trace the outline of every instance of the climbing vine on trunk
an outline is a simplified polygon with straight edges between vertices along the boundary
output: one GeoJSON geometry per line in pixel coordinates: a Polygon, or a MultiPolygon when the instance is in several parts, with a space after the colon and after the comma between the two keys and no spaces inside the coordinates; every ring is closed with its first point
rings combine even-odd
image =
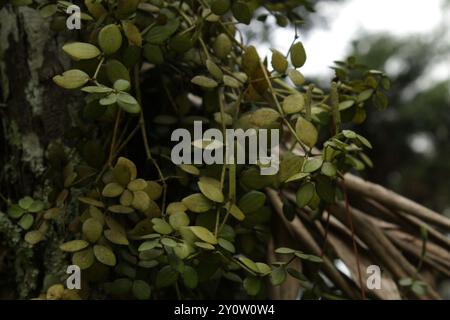
{"type": "MultiPolygon", "coordinates": [[[[156,0],[87,0],[83,3],[63,1],[16,1],[12,5],[25,5],[38,11],[53,30],[61,33],[76,32],[79,38],[61,45],[58,53],[71,60],[70,67],[51,76],[53,81],[66,95],[83,99],[82,107],[71,111],[80,121],[71,121],[69,133],[45,146],[44,174],[31,192],[12,199],[3,194],[8,213],[0,215],[3,236],[15,254],[22,257],[24,250],[35,255],[29,262],[36,272],[30,292],[20,293],[22,297],[57,299],[111,297],[146,299],[177,298],[181,299],[267,297],[271,289],[293,279],[313,297],[354,297],[337,283],[330,284],[317,276],[323,268],[325,251],[301,250],[295,246],[267,248],[273,235],[272,222],[280,208],[274,205],[273,196],[279,196],[284,218],[291,222],[301,208],[313,219],[321,219],[329,207],[346,201],[346,192],[341,183],[346,172],[363,170],[373,165],[364,151],[371,148],[370,142],[352,129],[365,120],[367,107],[387,108],[385,93],[391,85],[384,72],[368,69],[352,58],[336,62],[334,77],[325,89],[305,79],[300,70],[314,52],[307,52],[302,44],[300,8],[312,10],[307,1],[188,0],[184,1],[156,0]],[[223,135],[219,145],[205,135],[191,141],[192,152],[215,153],[216,160],[223,158],[218,151],[225,142],[236,148],[234,141],[226,141],[228,129],[248,132],[247,140],[261,132],[280,131],[280,157],[275,174],[263,175],[264,163],[173,163],[171,150],[175,145],[171,132],[182,127],[193,133],[196,122],[201,122],[204,129],[215,129],[223,135]],[[261,56],[254,44],[244,42],[239,27],[256,19],[262,22],[274,16],[280,27],[292,27],[292,44],[286,53],[273,49],[268,57],[261,56]],[[82,273],[82,288],[76,292],[65,288],[65,265],[78,265],[82,273]],[[81,6],[81,31],[66,31],[67,9],[73,4],[81,6]],[[38,261],[43,249],[50,247],[57,252],[54,267],[42,268],[38,261]],[[269,261],[266,256],[276,254],[279,259],[269,261]],[[290,198],[284,190],[294,191],[290,198]]],[[[50,253],[42,258],[48,265],[50,253]]]]}

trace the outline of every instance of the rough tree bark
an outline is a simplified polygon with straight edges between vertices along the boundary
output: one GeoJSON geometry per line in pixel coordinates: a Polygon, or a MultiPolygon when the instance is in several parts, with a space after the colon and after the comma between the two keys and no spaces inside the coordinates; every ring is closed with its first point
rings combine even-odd
{"type": "MultiPolygon", "coordinates": [[[[0,10],[0,169],[0,190],[3,200],[9,198],[16,199],[25,195],[43,197],[46,189],[45,183],[46,153],[47,148],[52,141],[60,141],[75,119],[76,110],[82,100],[78,102],[54,84],[51,77],[60,72],[70,62],[60,52],[61,45],[69,38],[75,37],[76,33],[68,31],[56,34],[50,30],[50,22],[42,18],[37,10],[25,7],[14,7],[6,4],[0,10]]],[[[12,235],[21,233],[17,228],[1,210],[5,207],[5,203],[1,203],[0,211],[0,241],[8,239],[7,247],[0,246],[0,279],[6,279],[7,284],[0,280],[0,298],[8,297],[13,290],[7,290],[9,285],[13,286],[14,279],[7,276],[8,272],[3,266],[6,259],[14,259],[16,281],[19,285],[19,297],[26,297],[36,288],[39,275],[37,265],[46,257],[46,269],[52,268],[61,257],[55,259],[51,257],[51,247],[37,257],[33,256],[33,252],[20,237],[12,235]]]]}
{"type": "Polygon", "coordinates": [[[34,188],[34,182],[44,174],[45,151],[50,141],[61,139],[72,121],[68,107],[76,102],[54,84],[51,77],[62,71],[64,66],[70,62],[63,55],[59,54],[62,43],[69,37],[74,37],[73,32],[56,33],[51,31],[48,20],[44,20],[37,10],[25,7],[14,7],[7,5],[0,10],[0,53],[1,109],[0,165],[3,169],[0,179],[0,188],[5,195],[30,194],[34,188]]]}

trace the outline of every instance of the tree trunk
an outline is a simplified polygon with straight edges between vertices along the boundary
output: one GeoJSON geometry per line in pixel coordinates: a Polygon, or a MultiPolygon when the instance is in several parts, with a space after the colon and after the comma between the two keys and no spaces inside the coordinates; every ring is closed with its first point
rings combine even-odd
{"type": "Polygon", "coordinates": [[[48,271],[55,260],[56,254],[49,252],[57,248],[52,246],[34,257],[30,247],[19,235],[21,230],[5,215],[7,199],[17,199],[26,195],[33,196],[43,199],[47,196],[46,181],[50,174],[46,175],[46,150],[51,142],[60,141],[74,120],[76,112],[82,100],[73,100],[74,95],[69,95],[53,83],[52,78],[55,74],[61,73],[64,66],[68,64],[68,59],[59,54],[62,43],[70,37],[76,36],[75,32],[51,32],[50,21],[42,18],[37,10],[26,7],[14,7],[6,4],[0,10],[0,129],[0,168],[2,168],[0,175],[0,204],[0,280],[0,298],[9,297],[16,287],[18,296],[22,298],[31,297],[42,282],[39,265],[43,263],[48,271]],[[4,266],[7,259],[13,260],[14,270],[5,270],[4,266]],[[11,279],[11,273],[15,273],[15,279],[11,279]]]}
{"type": "Polygon", "coordinates": [[[0,164],[3,169],[0,179],[0,189],[5,196],[32,194],[36,180],[42,178],[44,171],[45,151],[50,142],[61,138],[70,126],[71,118],[68,112],[68,105],[77,103],[53,83],[52,77],[63,70],[63,66],[69,62],[63,55],[59,55],[61,45],[66,38],[75,35],[70,32],[57,36],[50,28],[49,20],[43,20],[38,11],[27,7],[14,7],[7,5],[0,10],[0,50],[1,110],[1,126],[2,134],[0,138],[0,164]]]}

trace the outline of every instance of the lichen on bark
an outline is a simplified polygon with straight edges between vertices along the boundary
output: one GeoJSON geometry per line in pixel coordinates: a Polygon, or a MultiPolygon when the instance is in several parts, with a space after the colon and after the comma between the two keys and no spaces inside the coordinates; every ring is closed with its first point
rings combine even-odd
{"type": "Polygon", "coordinates": [[[59,54],[61,44],[77,34],[70,32],[58,35],[51,30],[49,20],[42,18],[38,10],[26,7],[16,7],[7,4],[0,9],[0,85],[3,106],[0,110],[2,117],[1,130],[4,134],[0,141],[5,151],[0,157],[0,165],[18,169],[18,175],[0,177],[0,187],[5,180],[11,185],[17,185],[17,190],[11,190],[11,194],[21,196],[34,192],[28,186],[37,179],[41,178],[44,171],[46,146],[54,139],[60,139],[73,122],[74,111],[82,102],[74,100],[72,96],[55,86],[50,78],[69,64],[68,58],[59,54]]]}
{"type": "MultiPolygon", "coordinates": [[[[50,21],[42,18],[37,10],[26,7],[16,7],[6,4],[1,7],[0,12],[0,164],[2,170],[0,177],[0,189],[2,194],[14,202],[27,195],[46,201],[50,192],[50,181],[44,173],[48,165],[45,151],[50,143],[56,140],[65,145],[64,134],[73,124],[73,119],[83,102],[54,85],[51,78],[69,65],[69,59],[59,54],[62,43],[77,35],[76,31],[57,35],[50,28],[50,21]]],[[[43,287],[42,279],[50,274],[62,279],[67,266],[66,256],[57,249],[58,241],[47,244],[44,238],[45,250],[36,250],[23,240],[24,231],[2,211],[8,207],[0,201],[0,242],[8,251],[7,268],[14,275],[17,285],[16,296],[22,298],[33,298],[43,287]],[[36,266],[45,265],[43,270],[36,266]]],[[[62,240],[66,235],[65,231],[52,226],[48,230],[52,238],[62,240]]]]}

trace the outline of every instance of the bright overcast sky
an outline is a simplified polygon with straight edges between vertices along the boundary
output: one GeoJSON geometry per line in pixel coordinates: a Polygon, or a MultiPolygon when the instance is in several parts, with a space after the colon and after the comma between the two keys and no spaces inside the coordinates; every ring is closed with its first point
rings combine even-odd
{"type": "MultiPolygon", "coordinates": [[[[350,49],[351,41],[355,39],[365,31],[370,33],[387,32],[397,36],[418,35],[425,35],[433,31],[441,22],[446,21],[450,22],[449,10],[443,11],[443,5],[446,0],[348,0],[337,3],[331,2],[324,2],[317,5],[317,15],[325,18],[326,26],[316,23],[311,32],[304,38],[300,38],[303,42],[308,55],[307,62],[301,70],[305,75],[331,76],[331,72],[328,67],[332,65],[333,61],[345,58],[350,49]]],[[[273,46],[283,52],[287,51],[293,38],[293,30],[274,27],[272,42],[273,46]]],[[[445,66],[440,65],[438,69],[433,71],[433,78],[450,78],[450,60],[445,66]]],[[[269,50],[269,45],[259,45],[259,49],[267,54],[269,50]]]]}

